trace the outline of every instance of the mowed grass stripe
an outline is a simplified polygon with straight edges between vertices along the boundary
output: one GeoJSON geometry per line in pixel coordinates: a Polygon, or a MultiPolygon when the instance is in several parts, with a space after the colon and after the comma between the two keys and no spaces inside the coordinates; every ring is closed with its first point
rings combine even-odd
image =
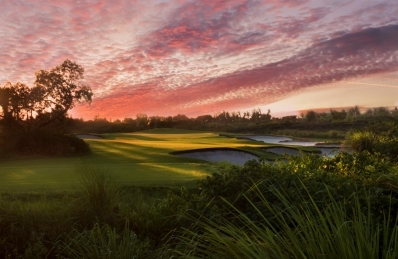
{"type": "MultiPolygon", "coordinates": [[[[127,185],[135,184],[136,185],[167,185],[196,180],[207,175],[206,165],[190,163],[183,164],[179,163],[177,164],[169,163],[165,164],[153,163],[137,163],[135,164],[113,164],[100,166],[102,168],[109,169],[114,178],[127,185]]],[[[59,188],[63,190],[70,187],[76,186],[79,182],[79,177],[76,168],[57,168],[55,167],[47,168],[42,167],[37,170],[26,169],[21,169],[17,172],[13,171],[9,173],[1,173],[0,180],[1,191],[26,191],[40,189],[44,188],[55,189],[59,188]]]]}
{"type": "Polygon", "coordinates": [[[169,152],[193,149],[221,147],[238,148],[244,149],[248,147],[256,147],[262,143],[231,138],[221,137],[214,133],[189,131],[170,129],[158,129],[154,130],[134,133],[108,134],[103,134],[104,139],[91,139],[87,140],[93,152],[89,155],[80,157],[23,159],[7,160],[0,161],[0,190],[5,191],[26,190],[30,188],[62,188],[76,185],[78,181],[76,174],[76,169],[80,164],[96,166],[107,169],[113,175],[127,184],[154,185],[173,184],[200,179],[211,171],[211,165],[204,161],[169,154],[169,152]]]}

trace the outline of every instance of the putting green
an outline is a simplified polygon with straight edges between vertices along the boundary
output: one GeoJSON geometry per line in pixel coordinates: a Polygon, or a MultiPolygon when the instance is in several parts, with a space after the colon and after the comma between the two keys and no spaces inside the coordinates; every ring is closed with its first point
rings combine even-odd
{"type": "Polygon", "coordinates": [[[171,185],[199,179],[207,175],[212,170],[212,165],[204,161],[173,155],[169,152],[196,149],[224,147],[242,149],[258,155],[262,155],[267,153],[256,148],[260,146],[265,147],[264,143],[219,136],[215,133],[189,131],[172,129],[157,129],[147,131],[132,133],[103,134],[104,139],[90,139],[84,140],[91,145],[92,154],[80,157],[22,159],[0,160],[0,191],[23,191],[43,188],[48,189],[58,189],[73,188],[79,182],[76,173],[76,169],[83,165],[93,166],[107,169],[114,176],[125,184],[146,185],[171,185]]]}

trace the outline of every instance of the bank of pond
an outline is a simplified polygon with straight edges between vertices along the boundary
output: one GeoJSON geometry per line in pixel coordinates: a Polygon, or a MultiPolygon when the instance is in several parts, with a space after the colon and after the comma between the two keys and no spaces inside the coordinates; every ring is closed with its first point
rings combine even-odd
{"type": "MultiPolygon", "coordinates": [[[[312,153],[327,157],[333,157],[341,151],[347,151],[347,148],[344,148],[340,145],[333,144],[329,145],[323,142],[303,141],[294,140],[290,138],[282,136],[261,136],[257,135],[255,136],[251,136],[237,137],[237,138],[255,141],[263,142],[266,144],[270,144],[273,146],[262,147],[258,147],[263,151],[277,155],[266,160],[272,161],[275,158],[286,155],[298,156],[307,153],[312,153]],[[310,147],[310,149],[304,149],[301,147],[310,147]]],[[[253,159],[255,160],[259,160],[260,156],[248,151],[229,148],[208,148],[206,149],[201,149],[173,152],[173,154],[185,157],[203,160],[210,162],[227,162],[238,165],[243,165],[248,161],[253,159]]]]}

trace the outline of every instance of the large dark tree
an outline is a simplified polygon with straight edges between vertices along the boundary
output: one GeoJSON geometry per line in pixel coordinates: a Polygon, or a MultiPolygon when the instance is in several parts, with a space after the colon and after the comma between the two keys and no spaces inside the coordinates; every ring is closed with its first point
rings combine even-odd
{"type": "Polygon", "coordinates": [[[19,83],[14,85],[7,83],[4,87],[0,88],[0,118],[4,119],[4,124],[16,124],[23,125],[23,124],[39,128],[46,126],[66,115],[68,111],[74,107],[75,103],[84,101],[91,102],[92,96],[92,92],[90,88],[82,84],[84,69],[76,63],[66,59],[61,65],[57,66],[49,71],[43,70],[36,71],[36,80],[33,87],[30,88],[23,84],[19,83]]]}
{"type": "MultiPolygon", "coordinates": [[[[43,133],[47,134],[54,125],[59,124],[66,116],[68,111],[74,107],[76,103],[83,102],[91,102],[93,94],[90,88],[82,84],[84,69],[76,63],[66,59],[62,64],[48,71],[44,70],[40,70],[35,73],[36,79],[33,86],[29,87],[21,83],[12,84],[8,82],[4,87],[0,87],[0,135],[3,139],[3,143],[10,138],[22,140],[26,140],[26,135],[39,135],[43,133]]],[[[64,132],[57,131],[57,134],[63,134],[64,132]]],[[[29,147],[29,143],[25,143],[25,147],[29,147]]]]}

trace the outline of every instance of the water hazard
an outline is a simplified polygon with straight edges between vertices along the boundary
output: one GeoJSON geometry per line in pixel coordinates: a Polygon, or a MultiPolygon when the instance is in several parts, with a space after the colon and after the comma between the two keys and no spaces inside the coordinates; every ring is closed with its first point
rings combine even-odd
{"type": "MultiPolygon", "coordinates": [[[[251,139],[257,141],[261,141],[265,143],[272,144],[299,146],[309,146],[317,148],[321,153],[319,154],[329,157],[334,157],[341,149],[340,145],[326,145],[322,142],[300,141],[295,141],[290,138],[281,136],[249,136],[245,138],[251,139]]],[[[267,151],[281,155],[285,154],[292,155],[298,155],[301,153],[296,149],[292,148],[276,147],[268,148],[267,151]]]]}

